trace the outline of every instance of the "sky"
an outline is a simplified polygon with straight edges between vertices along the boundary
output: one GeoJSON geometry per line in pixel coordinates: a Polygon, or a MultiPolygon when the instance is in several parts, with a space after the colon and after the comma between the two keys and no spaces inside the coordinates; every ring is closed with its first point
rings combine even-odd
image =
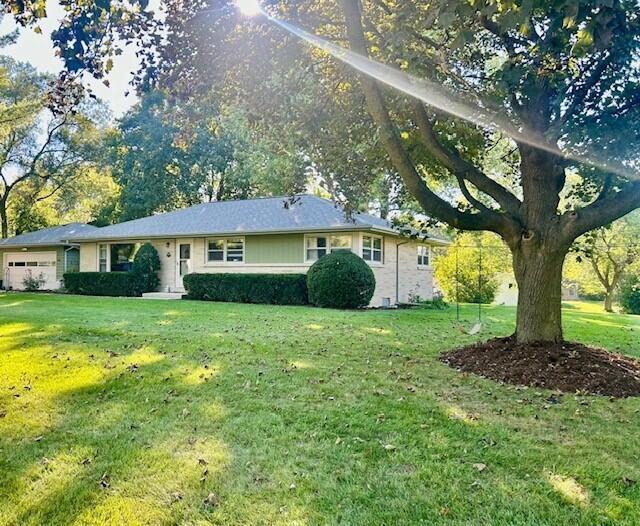
{"type": "MultiPolygon", "coordinates": [[[[39,22],[43,34],[38,34],[29,28],[21,29],[21,34],[16,43],[0,49],[0,54],[9,56],[19,61],[28,62],[41,72],[57,74],[62,68],[62,61],[55,55],[50,36],[51,32],[59,26],[59,21],[64,15],[64,11],[56,1],[48,0],[47,5],[47,17],[39,22]]],[[[134,46],[126,46],[122,55],[114,58],[114,66],[108,77],[111,87],[106,87],[103,83],[88,76],[85,80],[86,84],[92,88],[93,92],[109,106],[114,118],[120,117],[138,101],[134,91],[129,83],[132,77],[131,72],[137,70],[138,64],[134,46]],[[124,95],[126,91],[130,91],[129,96],[124,95]]],[[[11,16],[5,15],[0,22],[0,35],[4,35],[14,30],[16,26],[11,16]]],[[[150,5],[151,9],[158,5],[161,0],[151,0],[150,5]]]]}

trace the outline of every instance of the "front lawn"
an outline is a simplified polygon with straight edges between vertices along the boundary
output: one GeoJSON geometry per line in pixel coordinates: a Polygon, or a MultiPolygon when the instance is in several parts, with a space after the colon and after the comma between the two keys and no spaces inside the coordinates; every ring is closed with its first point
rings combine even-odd
{"type": "MultiPolygon", "coordinates": [[[[484,308],[485,324],[480,336],[466,336],[455,319],[455,310],[345,312],[307,308],[22,294],[0,295],[0,525],[142,524],[297,525],[330,524],[367,525],[448,524],[471,525],[575,525],[640,523],[640,400],[563,395],[501,385],[449,369],[436,358],[441,351],[493,335],[507,335],[513,327],[514,308],[484,308]]],[[[572,303],[564,309],[568,337],[640,357],[640,317],[604,314],[596,304],[572,303]]],[[[467,330],[474,322],[475,308],[465,307],[462,312],[467,330]]]]}

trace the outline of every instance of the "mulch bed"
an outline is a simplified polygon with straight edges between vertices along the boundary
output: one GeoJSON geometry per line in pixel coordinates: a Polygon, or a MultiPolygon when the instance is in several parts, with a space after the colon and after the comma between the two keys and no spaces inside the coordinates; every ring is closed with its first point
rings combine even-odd
{"type": "Polygon", "coordinates": [[[513,337],[494,339],[443,353],[440,359],[448,365],[461,371],[473,373],[504,383],[556,390],[574,393],[605,395],[615,397],[640,396],[640,362],[624,356],[573,342],[518,344],[513,337]]]}

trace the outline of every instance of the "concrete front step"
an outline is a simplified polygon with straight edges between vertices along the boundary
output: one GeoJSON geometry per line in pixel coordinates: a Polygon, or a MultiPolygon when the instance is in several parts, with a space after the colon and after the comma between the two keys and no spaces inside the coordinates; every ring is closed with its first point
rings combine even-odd
{"type": "Polygon", "coordinates": [[[142,294],[142,298],[145,299],[170,300],[179,300],[183,298],[183,293],[179,292],[151,292],[142,294]]]}

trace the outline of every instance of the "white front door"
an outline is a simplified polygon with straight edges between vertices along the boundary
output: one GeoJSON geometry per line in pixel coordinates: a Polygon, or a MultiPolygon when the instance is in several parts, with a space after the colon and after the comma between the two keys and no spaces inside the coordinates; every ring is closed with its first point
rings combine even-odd
{"type": "Polygon", "coordinates": [[[55,252],[23,252],[19,253],[9,253],[5,255],[4,272],[3,280],[5,284],[5,288],[10,288],[14,290],[24,290],[24,279],[28,276],[35,278],[40,278],[42,281],[40,288],[43,290],[53,290],[59,288],[59,284],[56,275],[57,258],[55,252]]]}
{"type": "Polygon", "coordinates": [[[182,240],[177,242],[177,258],[176,281],[176,286],[178,290],[184,290],[183,277],[192,272],[192,242],[182,240]]]}

